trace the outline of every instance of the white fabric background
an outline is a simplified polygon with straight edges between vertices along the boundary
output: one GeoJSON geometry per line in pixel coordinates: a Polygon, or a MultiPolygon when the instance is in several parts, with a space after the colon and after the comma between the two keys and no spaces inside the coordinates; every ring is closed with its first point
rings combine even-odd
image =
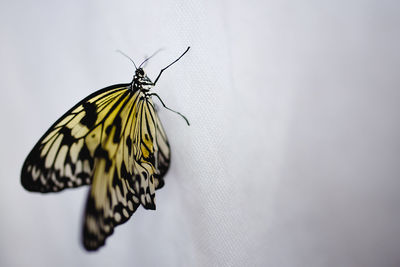
{"type": "Polygon", "coordinates": [[[399,1],[319,1],[192,1],[47,1],[1,1],[0,6],[0,34],[1,38],[0,87],[2,91],[0,155],[0,266],[315,266],[400,266],[400,238],[399,177],[400,135],[399,16],[399,1]],[[160,69],[177,57],[189,45],[193,48],[182,60],[164,73],[155,89],[169,106],[185,114],[193,124],[188,128],[180,117],[160,107],[159,113],[172,146],[172,164],[163,189],[157,192],[157,211],[147,211],[141,207],[128,222],[118,227],[102,249],[95,253],[86,253],[80,245],[81,220],[87,188],[46,195],[27,193],[20,184],[20,168],[29,151],[49,126],[70,107],[91,92],[109,85],[131,81],[134,69],[129,61],[113,51],[119,48],[138,62],[160,48],[166,48],[148,64],[147,73],[154,79],[160,69]]]}

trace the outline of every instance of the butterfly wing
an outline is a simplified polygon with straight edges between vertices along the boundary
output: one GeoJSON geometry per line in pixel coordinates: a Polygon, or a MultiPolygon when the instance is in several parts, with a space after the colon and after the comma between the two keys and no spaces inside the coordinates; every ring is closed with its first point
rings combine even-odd
{"type": "Polygon", "coordinates": [[[170,160],[170,148],[169,143],[167,137],[160,120],[155,110],[153,105],[149,105],[149,110],[155,125],[155,143],[156,151],[155,153],[157,162],[156,163],[156,170],[155,179],[156,189],[162,188],[164,184],[163,178],[169,168],[170,160]]]}
{"type": "Polygon", "coordinates": [[[94,155],[96,150],[99,146],[105,119],[111,110],[115,109],[117,104],[128,91],[129,85],[125,84],[121,84],[105,88],[90,95],[72,108],[57,121],[50,128],[38,142],[27,157],[24,163],[21,174],[21,182],[26,190],[40,192],[56,192],[67,188],[76,187],[81,185],[90,184],[94,166],[94,155]]]}
{"type": "Polygon", "coordinates": [[[162,177],[169,167],[169,145],[151,100],[139,91],[132,93],[131,99],[117,109],[119,112],[109,116],[106,121],[108,126],[107,137],[103,142],[100,149],[95,153],[95,167],[92,186],[88,198],[84,220],[83,237],[83,243],[86,249],[95,250],[104,244],[106,237],[112,234],[114,227],[127,221],[140,204],[147,209],[155,209],[155,190],[161,186],[162,177]]]}
{"type": "Polygon", "coordinates": [[[126,222],[141,203],[147,209],[155,209],[155,190],[163,186],[163,178],[169,166],[170,153],[168,141],[150,98],[146,97],[140,90],[133,92],[129,84],[125,84],[105,88],[89,96],[76,105],[56,122],[39,141],[28,156],[23,166],[21,177],[22,184],[28,191],[49,192],[56,192],[64,189],[92,183],[87,200],[83,229],[83,243],[86,249],[95,250],[104,244],[106,237],[112,234],[114,226],[126,222]]]}

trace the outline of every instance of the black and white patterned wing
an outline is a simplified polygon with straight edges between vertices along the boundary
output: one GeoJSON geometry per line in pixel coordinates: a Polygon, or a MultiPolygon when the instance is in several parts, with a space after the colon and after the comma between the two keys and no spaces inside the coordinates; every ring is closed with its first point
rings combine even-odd
{"type": "Polygon", "coordinates": [[[155,171],[154,165],[148,159],[153,158],[151,149],[146,150],[153,145],[147,143],[148,147],[143,146],[142,135],[149,137],[146,126],[148,122],[143,120],[146,112],[143,108],[145,96],[140,90],[132,93],[131,97],[125,101],[117,108],[118,112],[114,112],[106,120],[106,132],[107,136],[102,142],[101,146],[95,153],[95,167],[92,185],[87,202],[83,230],[83,242],[86,249],[95,250],[104,244],[106,237],[112,234],[114,227],[127,221],[141,203],[147,208],[155,208],[153,175],[155,171]]]}
{"type": "Polygon", "coordinates": [[[116,108],[117,104],[128,91],[129,85],[121,84],[102,89],[88,96],[72,108],[57,121],[50,128],[38,142],[25,160],[21,173],[21,182],[26,190],[40,192],[56,192],[64,189],[83,185],[90,184],[94,166],[94,156],[95,152],[99,146],[104,126],[104,119],[116,108]]]}

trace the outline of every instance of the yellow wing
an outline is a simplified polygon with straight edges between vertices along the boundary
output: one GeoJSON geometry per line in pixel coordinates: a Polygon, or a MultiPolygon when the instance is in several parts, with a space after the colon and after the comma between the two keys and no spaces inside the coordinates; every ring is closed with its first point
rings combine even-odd
{"type": "Polygon", "coordinates": [[[48,130],[31,151],[24,163],[21,174],[21,183],[28,191],[47,192],[56,192],[68,188],[75,187],[91,183],[94,165],[94,155],[97,148],[99,147],[103,132],[105,118],[109,116],[109,112],[116,108],[116,104],[129,94],[128,85],[123,84],[109,87],[96,92],[84,99],[65,114],[48,130]]]}
{"type": "Polygon", "coordinates": [[[106,128],[105,132],[106,136],[95,153],[95,164],[92,186],[88,196],[85,215],[83,233],[83,242],[86,249],[94,250],[104,244],[106,237],[112,234],[114,227],[128,220],[140,204],[147,209],[155,209],[155,190],[161,186],[162,176],[169,167],[169,145],[150,98],[139,90],[131,93],[130,97],[123,101],[119,105],[105,120],[106,128]]]}

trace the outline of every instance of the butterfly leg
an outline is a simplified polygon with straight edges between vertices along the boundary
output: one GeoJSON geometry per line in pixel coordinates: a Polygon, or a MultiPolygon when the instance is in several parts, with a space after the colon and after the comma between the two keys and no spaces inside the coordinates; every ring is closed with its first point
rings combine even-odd
{"type": "Polygon", "coordinates": [[[159,96],[155,93],[151,93],[147,95],[150,96],[156,96],[160,101],[164,108],[165,108],[179,115],[185,120],[188,125],[189,127],[190,125],[190,124],[187,118],[182,114],[181,113],[167,107],[160,97],[161,96],[159,96]]]}

